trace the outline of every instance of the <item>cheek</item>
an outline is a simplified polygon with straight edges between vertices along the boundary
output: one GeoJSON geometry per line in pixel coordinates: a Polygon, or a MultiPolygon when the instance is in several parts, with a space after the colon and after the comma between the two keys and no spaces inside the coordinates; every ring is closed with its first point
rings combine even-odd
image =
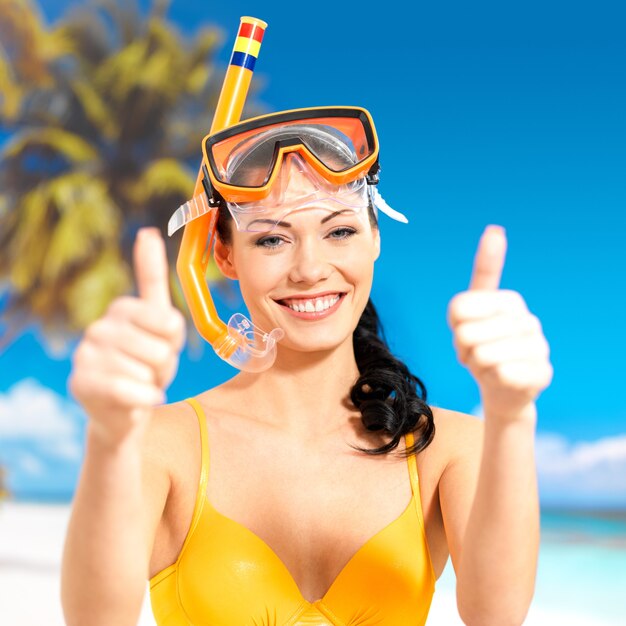
{"type": "Polygon", "coordinates": [[[353,297],[357,306],[361,305],[365,307],[371,291],[374,274],[374,267],[375,255],[371,246],[363,246],[338,260],[336,264],[337,269],[348,283],[354,287],[354,292],[353,297]]]}
{"type": "Polygon", "coordinates": [[[285,262],[277,257],[271,257],[254,254],[254,250],[238,254],[235,258],[240,290],[247,305],[252,304],[258,297],[272,291],[283,278],[286,270],[285,262]]]}
{"type": "Polygon", "coordinates": [[[354,246],[347,250],[345,255],[341,260],[341,264],[345,269],[345,271],[356,278],[369,279],[373,278],[374,264],[378,256],[376,247],[372,241],[363,241],[360,245],[354,246]]]}

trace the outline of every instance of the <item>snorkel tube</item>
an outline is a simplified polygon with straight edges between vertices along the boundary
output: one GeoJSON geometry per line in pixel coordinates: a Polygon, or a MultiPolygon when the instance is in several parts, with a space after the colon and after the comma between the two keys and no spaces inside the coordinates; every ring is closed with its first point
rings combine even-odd
{"type": "MultiPolygon", "coordinates": [[[[219,206],[210,206],[205,214],[189,222],[185,226],[176,266],[183,293],[190,310],[193,321],[199,333],[213,348],[217,355],[238,369],[254,372],[264,371],[273,364],[276,354],[276,343],[284,334],[281,329],[275,329],[268,333],[263,332],[242,314],[234,314],[226,325],[219,317],[206,282],[206,272],[216,232],[219,206]]],[[[259,19],[242,16],[239,29],[210,130],[211,134],[239,122],[267,23],[259,19]]],[[[193,201],[204,205],[208,202],[203,185],[204,174],[201,165],[196,182],[193,201]]]]}

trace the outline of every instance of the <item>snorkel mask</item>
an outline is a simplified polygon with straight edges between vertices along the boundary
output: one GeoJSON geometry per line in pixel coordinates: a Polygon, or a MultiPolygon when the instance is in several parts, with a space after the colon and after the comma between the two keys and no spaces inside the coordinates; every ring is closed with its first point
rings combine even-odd
{"type": "Polygon", "coordinates": [[[202,143],[203,158],[193,198],[175,212],[167,226],[170,235],[181,227],[185,228],[177,262],[178,275],[196,327],[219,356],[238,369],[254,372],[263,371],[271,366],[276,356],[276,343],[285,335],[279,327],[266,333],[240,313],[234,314],[226,325],[220,320],[206,283],[205,275],[216,231],[218,211],[229,210],[239,231],[264,232],[272,229],[291,213],[309,208],[323,208],[331,212],[351,212],[363,219],[368,219],[368,208],[379,209],[398,221],[407,222],[406,217],[387,206],[375,189],[378,179],[378,142],[373,122],[367,110],[357,107],[325,107],[300,109],[261,116],[238,123],[254,66],[252,57],[256,58],[266,23],[244,16],[219,100],[211,130],[202,143]]]}

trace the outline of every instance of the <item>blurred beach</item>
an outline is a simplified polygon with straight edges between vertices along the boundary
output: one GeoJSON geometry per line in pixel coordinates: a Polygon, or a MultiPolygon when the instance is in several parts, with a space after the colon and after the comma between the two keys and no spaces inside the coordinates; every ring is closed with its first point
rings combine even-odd
{"type": "MultiPolygon", "coordinates": [[[[608,515],[545,513],[542,517],[542,543],[536,595],[524,626],[626,626],[626,620],[626,515],[608,515]]],[[[0,506],[0,623],[4,626],[60,626],[64,624],[59,599],[59,572],[64,535],[69,517],[69,505],[4,502],[0,506]]],[[[455,607],[454,573],[449,563],[438,584],[427,626],[462,626],[455,607]]],[[[147,593],[138,626],[154,626],[147,593]]]]}

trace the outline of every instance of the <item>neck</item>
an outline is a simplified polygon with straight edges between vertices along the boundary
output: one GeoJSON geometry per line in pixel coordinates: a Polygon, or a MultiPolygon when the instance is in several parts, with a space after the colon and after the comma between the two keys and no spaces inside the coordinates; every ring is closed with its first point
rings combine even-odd
{"type": "Polygon", "coordinates": [[[230,381],[245,393],[254,410],[256,418],[293,435],[307,437],[323,437],[348,426],[358,413],[349,399],[349,392],[359,375],[351,338],[331,351],[303,353],[279,347],[276,361],[270,369],[259,374],[241,373],[230,381]]]}

